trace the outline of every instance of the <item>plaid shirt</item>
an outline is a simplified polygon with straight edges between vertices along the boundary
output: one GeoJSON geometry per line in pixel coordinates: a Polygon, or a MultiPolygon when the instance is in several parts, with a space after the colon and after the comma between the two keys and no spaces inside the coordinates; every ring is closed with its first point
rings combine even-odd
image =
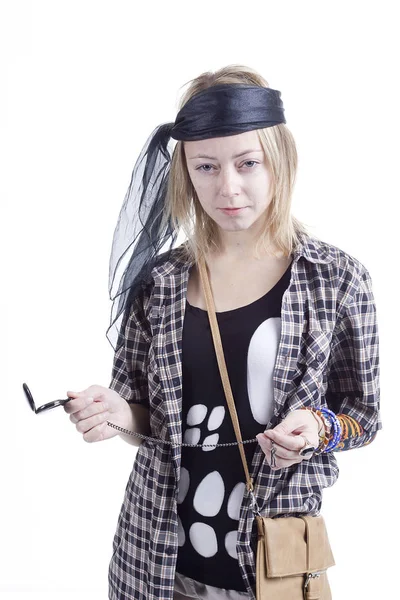
{"type": "MultiPolygon", "coordinates": [[[[350,415],[359,425],[341,447],[341,451],[368,445],[382,427],[379,409],[380,404],[378,338],[376,311],[369,272],[358,260],[336,247],[306,235],[294,251],[290,285],[283,294],[281,316],[281,336],[273,375],[274,393],[274,414],[266,429],[276,426],[291,411],[306,406],[326,406],[338,414],[350,415]]],[[[151,436],[182,443],[181,405],[182,401],[182,332],[190,264],[172,252],[172,256],[152,269],[152,282],[144,286],[142,295],[133,301],[123,345],[115,353],[110,388],[115,390],[130,403],[141,403],[150,409],[151,436]]],[[[180,447],[144,440],[139,447],[127,485],[113,543],[113,553],[109,567],[109,600],[173,600],[174,580],[178,547],[177,499],[181,453],[180,447]]],[[[250,470],[258,505],[263,516],[298,516],[303,513],[320,515],[323,488],[332,486],[338,478],[339,471],[334,451],[317,455],[287,468],[272,471],[261,448],[257,445],[250,470]]],[[[238,561],[250,598],[255,599],[255,568],[256,530],[248,493],[245,489],[240,511],[237,545],[238,561]]]]}

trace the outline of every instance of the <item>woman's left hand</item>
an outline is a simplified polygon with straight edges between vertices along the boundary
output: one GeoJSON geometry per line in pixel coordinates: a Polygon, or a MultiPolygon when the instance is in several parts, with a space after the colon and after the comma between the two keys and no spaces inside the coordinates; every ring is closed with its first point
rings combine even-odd
{"type": "Polygon", "coordinates": [[[318,433],[319,429],[318,422],[308,410],[299,409],[291,412],[275,427],[257,435],[257,439],[272,469],[286,468],[292,465],[309,459],[313,455],[307,454],[304,458],[298,454],[299,450],[304,447],[305,441],[302,435],[316,448],[319,443],[319,438],[318,433]],[[275,449],[271,458],[271,452],[273,445],[275,449]]]}

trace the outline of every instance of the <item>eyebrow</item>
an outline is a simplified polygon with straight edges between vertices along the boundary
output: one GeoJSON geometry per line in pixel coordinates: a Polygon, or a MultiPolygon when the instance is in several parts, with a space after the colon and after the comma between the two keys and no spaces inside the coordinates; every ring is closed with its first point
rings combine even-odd
{"type": "MultiPolygon", "coordinates": [[[[263,152],[263,150],[261,149],[250,149],[242,152],[233,156],[232,158],[237,158],[246,154],[256,152],[263,152]]],[[[196,158],[201,158],[213,160],[217,160],[217,158],[216,157],[212,157],[204,154],[198,154],[194,156],[189,158],[189,160],[198,159],[196,158]]]]}

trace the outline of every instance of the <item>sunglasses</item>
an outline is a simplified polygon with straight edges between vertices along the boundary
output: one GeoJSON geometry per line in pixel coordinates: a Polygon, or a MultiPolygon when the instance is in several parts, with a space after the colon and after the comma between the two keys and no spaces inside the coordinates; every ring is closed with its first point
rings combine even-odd
{"type": "Polygon", "coordinates": [[[31,392],[27,384],[23,382],[23,389],[26,397],[31,408],[35,414],[48,410],[52,409],[56,407],[64,405],[73,398],[62,399],[56,400],[45,404],[36,408],[36,406],[31,392]]]}

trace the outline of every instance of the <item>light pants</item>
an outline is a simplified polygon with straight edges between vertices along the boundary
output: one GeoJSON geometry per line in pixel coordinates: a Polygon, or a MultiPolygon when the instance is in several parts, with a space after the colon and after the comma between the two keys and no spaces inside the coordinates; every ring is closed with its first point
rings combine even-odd
{"type": "Polygon", "coordinates": [[[173,600],[197,600],[201,599],[208,600],[248,600],[250,597],[247,592],[232,590],[210,586],[187,577],[175,571],[175,579],[173,600]]]}

